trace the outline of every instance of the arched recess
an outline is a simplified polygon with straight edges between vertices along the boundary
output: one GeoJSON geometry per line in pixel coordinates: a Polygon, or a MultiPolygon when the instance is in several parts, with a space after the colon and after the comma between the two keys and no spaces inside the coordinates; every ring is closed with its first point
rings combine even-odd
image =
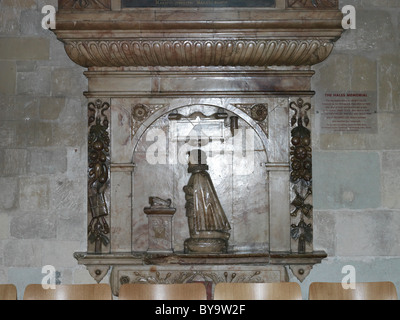
{"type": "Polygon", "coordinates": [[[239,117],[239,123],[244,124],[254,132],[254,154],[248,158],[244,157],[238,167],[226,154],[218,154],[209,158],[209,172],[216,188],[219,197],[231,225],[230,250],[235,251],[267,251],[269,246],[269,193],[268,174],[261,164],[268,162],[268,136],[256,121],[251,118],[246,112],[234,106],[225,108],[215,105],[192,104],[177,107],[165,106],[161,107],[150,115],[140,126],[133,136],[133,145],[132,161],[135,165],[133,176],[132,219],[132,251],[145,251],[148,245],[147,228],[147,218],[143,213],[143,207],[148,205],[148,198],[154,196],[172,200],[172,206],[177,209],[174,218],[174,249],[178,251],[182,250],[184,240],[188,237],[188,230],[185,212],[185,196],[182,190],[190,176],[187,172],[187,164],[180,162],[176,163],[150,164],[146,161],[146,150],[145,136],[150,128],[159,128],[159,122],[164,123],[161,119],[166,119],[166,115],[184,110],[188,113],[192,110],[208,110],[204,114],[209,116],[212,110],[221,112],[225,111],[239,117]],[[249,158],[253,163],[245,163],[249,158]],[[244,168],[251,168],[247,172],[244,168]],[[249,166],[254,163],[254,167],[249,166]]]}
{"type": "Polygon", "coordinates": [[[133,132],[132,143],[133,149],[131,158],[133,163],[133,158],[137,145],[139,141],[142,137],[145,132],[150,128],[153,123],[163,116],[179,109],[192,106],[208,106],[229,111],[235,114],[240,118],[246,122],[257,134],[261,140],[263,144],[265,150],[268,150],[269,143],[267,134],[263,130],[257,122],[251,118],[248,114],[237,107],[232,105],[225,107],[215,105],[205,104],[191,104],[193,105],[171,106],[167,105],[162,107],[150,115],[140,126],[136,132],[133,132]]]}

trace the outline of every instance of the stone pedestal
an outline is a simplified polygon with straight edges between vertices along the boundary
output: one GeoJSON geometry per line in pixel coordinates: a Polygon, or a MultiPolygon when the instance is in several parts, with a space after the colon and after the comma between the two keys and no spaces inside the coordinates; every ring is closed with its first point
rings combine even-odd
{"type": "Polygon", "coordinates": [[[185,240],[184,245],[184,252],[187,253],[226,253],[228,249],[228,241],[220,238],[190,238],[185,240]]]}
{"type": "Polygon", "coordinates": [[[148,218],[148,230],[149,246],[147,252],[152,253],[173,253],[173,229],[172,224],[173,220],[173,216],[177,210],[175,208],[165,207],[159,207],[148,207],[144,208],[144,212],[148,218]]]}

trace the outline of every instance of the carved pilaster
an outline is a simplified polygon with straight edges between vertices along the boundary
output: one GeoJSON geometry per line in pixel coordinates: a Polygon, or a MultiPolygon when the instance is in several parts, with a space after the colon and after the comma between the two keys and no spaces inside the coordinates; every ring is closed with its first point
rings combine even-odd
{"type": "Polygon", "coordinates": [[[313,251],[313,236],[312,223],[313,219],[312,214],[313,209],[312,202],[312,164],[311,131],[307,128],[310,124],[310,120],[307,112],[311,109],[311,104],[302,100],[304,99],[300,98],[295,101],[290,102],[289,108],[294,112],[291,118],[290,123],[292,128],[291,132],[290,161],[291,204],[291,224],[290,233],[292,241],[291,248],[291,252],[304,253],[313,251]]]}
{"type": "Polygon", "coordinates": [[[110,112],[110,104],[101,100],[97,100],[88,104],[88,200],[88,252],[103,253],[108,252],[110,241],[109,237],[110,229],[109,225],[110,199],[110,130],[109,126],[110,112]]]}

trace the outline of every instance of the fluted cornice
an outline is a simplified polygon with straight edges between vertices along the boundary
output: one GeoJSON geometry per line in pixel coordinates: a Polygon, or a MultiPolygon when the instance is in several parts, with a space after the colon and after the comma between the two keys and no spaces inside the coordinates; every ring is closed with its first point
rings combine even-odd
{"type": "Polygon", "coordinates": [[[84,67],[174,66],[308,66],[316,64],[326,59],[332,50],[334,42],[338,39],[343,31],[341,25],[342,14],[337,10],[326,10],[322,11],[308,10],[249,9],[215,8],[204,10],[185,9],[165,10],[147,8],[135,10],[114,12],[62,12],[57,15],[57,37],[64,42],[67,54],[76,63],[84,67]]]}
{"type": "Polygon", "coordinates": [[[74,62],[85,67],[103,66],[108,67],[133,66],[270,66],[274,65],[281,66],[294,65],[292,66],[312,65],[320,62],[327,58],[333,47],[333,42],[324,40],[203,40],[77,40],[67,41],[65,47],[67,53],[74,62]]]}

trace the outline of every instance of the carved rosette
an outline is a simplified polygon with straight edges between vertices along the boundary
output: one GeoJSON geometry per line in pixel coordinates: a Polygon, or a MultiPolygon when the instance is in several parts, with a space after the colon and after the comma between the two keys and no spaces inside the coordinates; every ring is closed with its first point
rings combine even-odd
{"type": "Polygon", "coordinates": [[[100,66],[104,67],[139,66],[267,66],[275,65],[280,66],[290,66],[313,65],[325,60],[333,50],[333,42],[328,40],[305,40],[301,39],[293,40],[163,40],[105,40],[65,40],[65,49],[70,58],[76,63],[84,67],[100,66]]]}
{"type": "Polygon", "coordinates": [[[134,136],[138,131],[141,125],[154,113],[166,105],[143,104],[139,103],[140,104],[134,104],[131,106],[132,126],[132,135],[134,136]]]}
{"type": "Polygon", "coordinates": [[[108,247],[110,241],[108,235],[110,231],[108,219],[109,219],[110,177],[110,141],[109,130],[110,104],[101,100],[97,100],[88,104],[88,196],[88,237],[89,245],[95,253],[100,253],[105,252],[104,248],[108,247]]]}
{"type": "Polygon", "coordinates": [[[259,122],[265,121],[268,115],[268,105],[266,104],[257,104],[251,107],[251,117],[255,120],[259,122]]]}
{"type": "Polygon", "coordinates": [[[266,103],[261,103],[257,104],[233,104],[234,106],[242,111],[243,111],[252,118],[252,119],[256,121],[259,126],[263,131],[266,134],[267,138],[269,134],[268,131],[268,104],[266,103]]]}
{"type": "Polygon", "coordinates": [[[302,98],[296,100],[289,103],[289,108],[294,112],[289,123],[293,128],[291,132],[290,161],[290,176],[292,200],[291,204],[292,210],[290,214],[291,218],[291,226],[290,233],[292,240],[292,252],[303,253],[312,251],[313,232],[312,227],[312,213],[313,209],[312,202],[312,164],[311,131],[307,128],[310,123],[309,117],[307,113],[311,108],[311,104],[304,102],[302,98]]]}

